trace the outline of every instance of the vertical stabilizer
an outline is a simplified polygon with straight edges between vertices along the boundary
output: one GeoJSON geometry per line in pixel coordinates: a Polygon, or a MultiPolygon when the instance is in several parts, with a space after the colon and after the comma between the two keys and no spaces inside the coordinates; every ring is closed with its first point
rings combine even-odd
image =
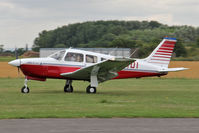
{"type": "Polygon", "coordinates": [[[168,65],[169,65],[172,54],[177,40],[175,39],[177,38],[164,38],[162,41],[154,50],[145,60],[149,63],[153,63],[152,64],[164,67],[167,67],[168,69],[168,65]]]}

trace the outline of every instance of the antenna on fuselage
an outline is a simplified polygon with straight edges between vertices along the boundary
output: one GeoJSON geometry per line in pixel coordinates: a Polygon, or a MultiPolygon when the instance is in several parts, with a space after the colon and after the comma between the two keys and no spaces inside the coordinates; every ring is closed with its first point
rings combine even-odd
{"type": "Polygon", "coordinates": [[[128,57],[130,58],[136,53],[137,49],[136,49],[132,52],[134,53],[130,53],[132,54],[128,57]]]}

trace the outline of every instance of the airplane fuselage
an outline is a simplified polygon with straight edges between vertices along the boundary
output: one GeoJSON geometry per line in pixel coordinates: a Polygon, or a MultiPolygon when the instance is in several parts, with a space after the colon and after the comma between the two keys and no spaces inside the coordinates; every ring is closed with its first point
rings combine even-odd
{"type": "MultiPolygon", "coordinates": [[[[66,73],[73,72],[77,70],[88,66],[93,64],[83,62],[81,63],[74,63],[63,61],[58,61],[52,58],[49,57],[45,58],[33,58],[19,59],[19,60],[21,63],[20,68],[24,74],[24,75],[28,76],[29,79],[38,80],[44,81],[46,78],[50,78],[67,79],[59,74],[64,73],[66,73]]],[[[136,61],[128,66],[124,69],[119,72],[118,71],[118,76],[113,79],[135,78],[145,77],[152,76],[161,76],[166,74],[168,73],[160,73],[156,70],[161,69],[156,66],[149,63],[145,62],[141,59],[137,59],[136,61]]],[[[80,79],[78,80],[82,80],[84,79],[80,79]]]]}

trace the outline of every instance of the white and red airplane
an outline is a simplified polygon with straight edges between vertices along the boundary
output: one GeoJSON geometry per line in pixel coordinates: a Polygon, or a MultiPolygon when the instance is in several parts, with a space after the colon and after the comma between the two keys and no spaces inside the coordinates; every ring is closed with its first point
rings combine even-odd
{"type": "Polygon", "coordinates": [[[98,84],[111,79],[137,78],[143,77],[158,76],[162,76],[167,74],[171,71],[179,71],[188,69],[186,68],[168,68],[169,63],[172,55],[176,40],[175,38],[164,38],[162,41],[147,58],[141,59],[135,59],[123,57],[119,57],[103,54],[81,50],[73,49],[71,48],[59,51],[47,57],[43,58],[33,58],[17,59],[9,62],[9,64],[17,67],[21,69],[21,70],[25,76],[25,81],[24,85],[21,90],[22,93],[29,93],[29,89],[27,85],[27,80],[35,80],[44,81],[48,78],[62,79],[66,79],[66,83],[64,88],[64,92],[73,92],[72,80],[80,80],[89,81],[90,85],[86,89],[86,93],[96,93],[96,88],[98,84]]]}

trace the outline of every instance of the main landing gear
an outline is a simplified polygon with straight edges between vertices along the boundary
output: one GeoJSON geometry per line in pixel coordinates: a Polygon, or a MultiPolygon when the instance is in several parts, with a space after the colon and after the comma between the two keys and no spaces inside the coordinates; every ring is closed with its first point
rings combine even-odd
{"type": "Polygon", "coordinates": [[[69,93],[73,92],[72,80],[66,80],[66,83],[64,88],[64,92],[71,92],[69,93]]]}
{"type": "Polygon", "coordinates": [[[86,88],[86,92],[89,93],[96,93],[96,87],[91,87],[90,85],[86,88]]]}
{"type": "Polygon", "coordinates": [[[29,79],[25,78],[24,85],[21,89],[21,93],[29,93],[30,90],[27,85],[28,80],[29,79]]]}
{"type": "MultiPolygon", "coordinates": [[[[71,93],[73,92],[72,80],[66,80],[66,83],[64,88],[64,92],[71,93]]],[[[91,85],[89,85],[86,89],[86,93],[96,93],[96,87],[91,87],[91,85]]]]}

